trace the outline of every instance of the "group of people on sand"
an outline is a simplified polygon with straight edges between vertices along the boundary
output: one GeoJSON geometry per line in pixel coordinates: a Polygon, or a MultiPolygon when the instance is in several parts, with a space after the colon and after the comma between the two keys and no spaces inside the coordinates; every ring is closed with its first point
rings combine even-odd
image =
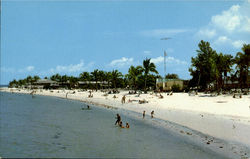
{"type": "MultiPolygon", "coordinates": [[[[121,120],[121,117],[118,113],[116,119],[117,119],[115,123],[116,126],[118,124],[119,127],[124,128],[125,128],[122,124],[123,124],[121,120]]],[[[128,128],[131,126],[127,123],[129,122],[126,122],[126,128],[128,128]]]]}

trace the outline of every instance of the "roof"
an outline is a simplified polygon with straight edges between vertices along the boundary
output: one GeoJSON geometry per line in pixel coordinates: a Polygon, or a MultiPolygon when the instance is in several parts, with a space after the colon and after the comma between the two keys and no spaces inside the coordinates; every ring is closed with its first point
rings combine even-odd
{"type": "Polygon", "coordinates": [[[92,81],[78,81],[79,84],[97,84],[95,83],[102,84],[108,84],[108,82],[106,81],[102,81],[104,82],[100,81],[96,81],[98,82],[92,81]]]}
{"type": "Polygon", "coordinates": [[[39,84],[56,84],[58,82],[47,79],[40,79],[36,82],[34,83],[39,84]]]}
{"type": "Polygon", "coordinates": [[[158,83],[172,81],[185,81],[181,79],[167,79],[163,78],[165,79],[161,78],[157,78],[156,81],[158,83]]]}

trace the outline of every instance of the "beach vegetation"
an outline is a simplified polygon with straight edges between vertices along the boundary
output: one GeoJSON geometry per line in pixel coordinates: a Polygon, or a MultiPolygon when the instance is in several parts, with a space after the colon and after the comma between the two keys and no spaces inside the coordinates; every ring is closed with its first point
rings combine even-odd
{"type": "Polygon", "coordinates": [[[147,84],[148,76],[150,72],[158,74],[158,70],[157,72],[155,64],[150,61],[152,59],[145,58],[147,59],[143,60],[143,66],[144,80],[144,91],[146,94],[147,90],[147,84]]]}
{"type": "Polygon", "coordinates": [[[178,84],[174,84],[172,87],[172,91],[175,92],[181,92],[181,90],[182,90],[180,85],[178,84]]]}

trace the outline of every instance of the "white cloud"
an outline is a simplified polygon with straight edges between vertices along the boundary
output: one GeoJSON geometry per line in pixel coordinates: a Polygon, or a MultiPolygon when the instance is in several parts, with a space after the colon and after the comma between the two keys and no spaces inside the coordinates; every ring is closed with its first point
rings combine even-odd
{"type": "Polygon", "coordinates": [[[244,45],[242,44],[247,44],[247,42],[242,40],[236,40],[234,41],[229,38],[226,36],[221,36],[217,38],[212,44],[212,45],[217,46],[230,45],[234,47],[235,48],[240,48],[244,45]]]}
{"type": "Polygon", "coordinates": [[[250,6],[250,2],[245,1],[240,5],[234,5],[232,6],[228,9],[223,11],[219,14],[215,15],[211,17],[211,21],[208,24],[208,25],[201,28],[197,31],[196,35],[198,35],[199,39],[204,39],[208,38],[210,39],[212,44],[216,46],[217,49],[222,47],[227,48],[241,48],[243,43],[250,43],[250,14],[249,10],[250,6]]]}
{"type": "Polygon", "coordinates": [[[146,55],[151,55],[151,51],[144,51],[143,53],[146,55]]]}
{"type": "Polygon", "coordinates": [[[212,26],[213,25],[214,25],[219,28],[227,31],[230,32],[234,31],[241,26],[241,22],[243,22],[245,18],[245,17],[241,15],[239,11],[241,7],[238,5],[233,5],[229,10],[225,11],[224,10],[221,14],[213,16],[211,19],[212,26]]]}
{"type": "Polygon", "coordinates": [[[199,37],[213,38],[216,34],[216,30],[214,29],[203,28],[199,30],[197,34],[199,37]]]}
{"type": "MultiPolygon", "coordinates": [[[[189,64],[185,61],[180,60],[170,56],[168,57],[166,57],[166,63],[169,64],[175,64],[182,65],[186,65],[189,64]]],[[[163,63],[164,61],[164,57],[162,56],[158,56],[160,57],[152,58],[151,61],[152,62],[156,64],[163,63]]]]}
{"type": "Polygon", "coordinates": [[[28,71],[33,71],[35,67],[33,66],[29,66],[24,69],[28,71]]]}
{"type": "Polygon", "coordinates": [[[164,61],[164,57],[160,56],[159,57],[153,58],[152,57],[151,62],[155,63],[156,64],[160,63],[164,61]]]}
{"type": "Polygon", "coordinates": [[[171,36],[181,33],[187,32],[190,30],[184,29],[154,29],[152,30],[145,30],[140,32],[140,34],[144,36],[153,37],[162,38],[166,36],[171,36]]]}
{"type": "Polygon", "coordinates": [[[129,58],[123,57],[120,59],[118,59],[111,61],[109,65],[113,67],[115,66],[118,67],[122,67],[128,65],[132,65],[134,61],[134,59],[133,58],[129,58]]]}
{"type": "Polygon", "coordinates": [[[86,66],[85,65],[82,59],[80,62],[81,63],[76,64],[64,65],[59,65],[55,67],[57,68],[52,68],[48,71],[53,74],[58,73],[71,73],[83,71],[88,69],[87,68],[91,66],[94,63],[91,63],[86,66]]]}
{"type": "Polygon", "coordinates": [[[219,44],[225,43],[229,43],[232,41],[226,36],[222,36],[218,37],[218,39],[214,42],[218,45],[219,44]]]}
{"type": "Polygon", "coordinates": [[[33,66],[26,66],[28,67],[17,69],[13,68],[1,67],[1,72],[12,73],[23,73],[30,72],[34,71],[35,67],[33,66]]]}
{"type": "Polygon", "coordinates": [[[240,40],[235,40],[237,41],[233,41],[232,44],[235,48],[242,48],[243,44],[247,44],[247,42],[240,40]]]}
{"type": "Polygon", "coordinates": [[[14,73],[16,71],[14,70],[16,69],[12,68],[1,67],[1,72],[14,73]]]}

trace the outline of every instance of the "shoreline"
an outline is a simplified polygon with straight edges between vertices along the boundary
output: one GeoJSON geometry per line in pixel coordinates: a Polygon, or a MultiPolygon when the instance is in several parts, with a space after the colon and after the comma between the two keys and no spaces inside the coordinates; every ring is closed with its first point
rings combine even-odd
{"type": "MultiPolygon", "coordinates": [[[[105,97],[103,92],[93,92],[94,98],[88,98],[89,91],[79,92],[76,90],[55,90],[51,91],[42,90],[38,90],[35,95],[53,96],[66,99],[66,93],[67,95],[67,99],[77,100],[83,102],[106,108],[119,109],[125,111],[123,112],[130,111],[137,113],[139,119],[140,113],[142,119],[142,111],[146,109],[146,114],[150,117],[150,111],[155,110],[155,120],[151,120],[157,125],[165,129],[172,130],[175,134],[186,138],[192,142],[213,151],[218,152],[233,158],[243,158],[241,157],[249,158],[250,154],[250,140],[249,142],[250,134],[250,107],[247,113],[247,105],[250,100],[250,95],[243,96],[243,99],[234,99],[230,96],[208,97],[190,96],[186,93],[176,93],[172,96],[168,96],[163,93],[164,99],[160,99],[151,94],[141,94],[140,97],[133,97],[136,95],[126,95],[126,103],[121,105],[121,99],[123,95],[127,94],[128,91],[121,91],[119,94],[115,94],[118,98],[113,98],[114,93],[105,97]],[[225,112],[225,103],[230,109],[235,102],[241,104],[240,107],[246,109],[243,111],[239,110],[234,112],[231,110],[225,112]],[[147,99],[149,102],[144,104],[132,103],[127,102],[128,99],[139,100],[147,99]],[[223,105],[223,110],[218,109],[216,113],[213,113],[216,109],[216,101],[225,101],[227,102],[218,103],[223,105]],[[215,103],[215,105],[212,105],[213,110],[206,110],[207,105],[203,103],[213,99],[212,102],[206,104],[215,103]],[[187,102],[195,102],[201,104],[194,107],[190,107],[190,103],[187,102]],[[188,106],[187,107],[179,106],[181,103],[188,106]],[[198,111],[199,109],[204,111],[198,111]],[[201,107],[203,108],[196,108],[201,107]]],[[[17,89],[1,88],[0,91],[7,92],[30,94],[32,90],[17,89]]],[[[239,107],[239,105],[237,105],[233,107],[239,107]]]]}

